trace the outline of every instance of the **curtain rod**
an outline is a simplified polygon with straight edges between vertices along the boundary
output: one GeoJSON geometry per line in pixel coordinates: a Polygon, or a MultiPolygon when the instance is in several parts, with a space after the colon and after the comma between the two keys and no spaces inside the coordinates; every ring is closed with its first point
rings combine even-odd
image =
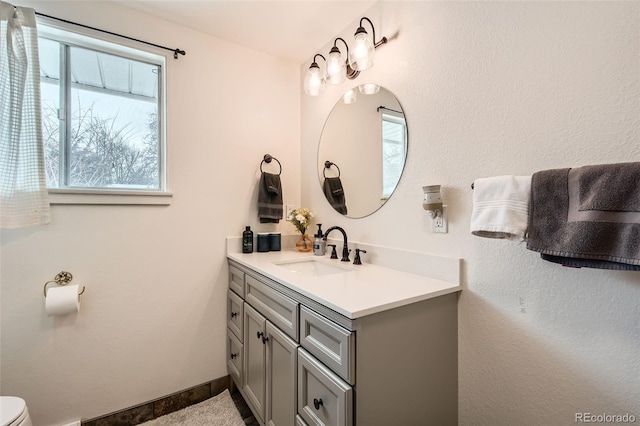
{"type": "Polygon", "coordinates": [[[377,109],[378,113],[380,109],[384,109],[390,111],[395,112],[399,114],[403,115],[405,114],[401,111],[394,110],[381,105],[377,109]]]}
{"type": "Polygon", "coordinates": [[[174,58],[178,60],[178,54],[182,55],[186,55],[185,51],[178,48],[174,49],[163,46],[123,35],[108,31],[82,24],[59,18],[41,13],[36,11],[35,13],[36,15],[48,18],[70,24],[93,30],[101,32],[123,38],[137,42],[153,46],[161,49],[168,50],[174,52],[174,58]]]}

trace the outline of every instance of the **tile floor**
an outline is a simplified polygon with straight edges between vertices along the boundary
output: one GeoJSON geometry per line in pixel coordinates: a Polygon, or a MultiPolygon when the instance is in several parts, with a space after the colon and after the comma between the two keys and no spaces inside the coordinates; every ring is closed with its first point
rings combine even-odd
{"type": "Polygon", "coordinates": [[[244,421],[246,426],[260,426],[247,404],[238,390],[234,385],[230,390],[231,396],[242,417],[244,421]]]}

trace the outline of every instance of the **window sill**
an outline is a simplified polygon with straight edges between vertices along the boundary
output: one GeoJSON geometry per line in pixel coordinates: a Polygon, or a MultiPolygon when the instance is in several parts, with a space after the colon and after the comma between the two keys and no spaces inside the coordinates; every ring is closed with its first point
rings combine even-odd
{"type": "Polygon", "coordinates": [[[166,206],[171,204],[172,198],[172,193],[152,191],[129,191],[107,190],[85,189],[48,189],[50,204],[55,205],[155,205],[166,206]]]}

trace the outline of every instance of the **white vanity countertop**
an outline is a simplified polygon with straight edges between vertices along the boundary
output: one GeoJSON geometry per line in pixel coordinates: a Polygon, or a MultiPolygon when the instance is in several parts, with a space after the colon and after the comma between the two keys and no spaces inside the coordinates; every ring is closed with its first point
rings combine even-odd
{"type": "Polygon", "coordinates": [[[353,319],[447,294],[460,291],[461,285],[366,263],[359,265],[329,259],[329,255],[319,257],[309,253],[302,253],[295,251],[280,251],[248,254],[236,253],[227,253],[228,258],[282,284],[290,289],[310,298],[348,318],[353,319]],[[291,271],[274,263],[289,260],[312,258],[353,269],[347,272],[316,276],[310,276],[291,271]]]}

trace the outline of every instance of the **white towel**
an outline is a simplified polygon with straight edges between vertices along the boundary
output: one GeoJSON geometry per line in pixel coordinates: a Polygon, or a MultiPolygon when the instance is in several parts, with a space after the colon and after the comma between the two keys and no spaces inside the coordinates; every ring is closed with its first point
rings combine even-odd
{"type": "Polygon", "coordinates": [[[474,183],[473,202],[473,208],[471,220],[471,234],[481,237],[504,239],[521,241],[525,239],[527,229],[529,208],[529,201],[531,190],[531,176],[515,176],[508,175],[477,179],[474,183]]]}

